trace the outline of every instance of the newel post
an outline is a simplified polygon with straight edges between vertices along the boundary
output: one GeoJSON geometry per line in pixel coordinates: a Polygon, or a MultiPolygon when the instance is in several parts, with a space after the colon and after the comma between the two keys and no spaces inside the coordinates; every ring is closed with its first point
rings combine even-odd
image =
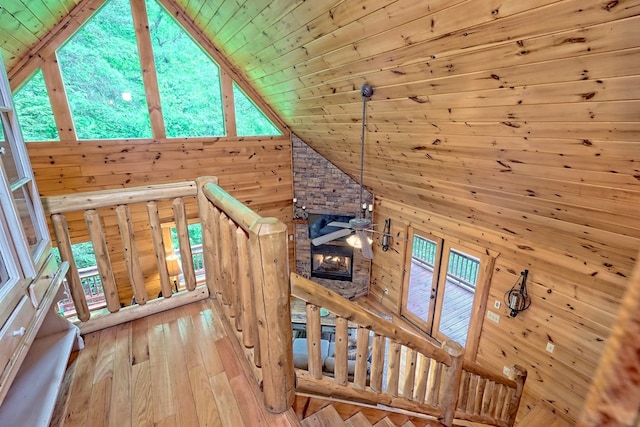
{"type": "Polygon", "coordinates": [[[290,314],[290,289],[288,267],[288,254],[287,231],[285,224],[275,218],[261,218],[252,225],[250,234],[251,264],[254,288],[255,302],[263,380],[263,389],[265,406],[270,412],[279,413],[286,411],[293,405],[295,394],[295,373],[293,364],[292,329],[290,314]]]}
{"type": "Polygon", "coordinates": [[[451,364],[445,370],[445,375],[440,402],[440,406],[443,410],[443,414],[439,421],[446,426],[452,426],[457,404],[458,393],[462,375],[464,349],[461,345],[454,341],[446,340],[441,347],[451,356],[451,364]]]}
{"type": "Polygon", "coordinates": [[[507,422],[510,427],[514,425],[520,402],[523,392],[524,385],[527,375],[526,369],[518,365],[514,365],[512,368],[512,378],[516,383],[516,389],[509,403],[507,415],[507,422]]]}

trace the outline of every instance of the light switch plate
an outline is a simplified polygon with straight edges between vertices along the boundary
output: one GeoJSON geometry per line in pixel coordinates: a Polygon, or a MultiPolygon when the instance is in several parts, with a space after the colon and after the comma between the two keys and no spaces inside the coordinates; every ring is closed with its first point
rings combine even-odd
{"type": "Polygon", "coordinates": [[[488,310],[487,313],[487,318],[488,318],[494,322],[497,323],[499,323],[500,317],[497,313],[491,312],[493,311],[488,310]]]}
{"type": "Polygon", "coordinates": [[[550,353],[553,353],[555,348],[555,345],[553,343],[549,342],[548,342],[546,346],[546,351],[550,353]]]}

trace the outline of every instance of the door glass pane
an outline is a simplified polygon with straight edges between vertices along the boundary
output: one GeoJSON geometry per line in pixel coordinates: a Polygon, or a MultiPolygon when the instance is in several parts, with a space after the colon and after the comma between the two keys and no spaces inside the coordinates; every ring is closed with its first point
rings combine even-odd
{"type": "Polygon", "coordinates": [[[22,227],[30,249],[34,249],[39,242],[34,220],[35,214],[29,192],[27,186],[23,186],[13,192],[13,196],[19,218],[22,224],[22,227]]]}
{"type": "MultiPolygon", "coordinates": [[[[447,275],[443,298],[439,329],[440,333],[464,346],[467,338],[469,324],[477,281],[479,265],[479,259],[452,248],[449,252],[447,275]]],[[[442,295],[441,289],[438,296],[442,295]]]]}
{"type": "Polygon", "coordinates": [[[438,278],[434,278],[434,267],[436,263],[437,243],[426,238],[414,234],[413,243],[412,256],[410,268],[407,301],[406,307],[408,311],[422,320],[430,324],[431,315],[430,309],[433,292],[432,291],[438,278]]]}
{"type": "Polygon", "coordinates": [[[16,182],[20,177],[19,171],[17,167],[17,159],[15,159],[13,152],[14,150],[12,145],[13,139],[11,136],[7,134],[6,130],[9,126],[8,113],[2,111],[2,124],[3,138],[0,145],[4,150],[0,149],[4,169],[10,184],[16,182]]]}

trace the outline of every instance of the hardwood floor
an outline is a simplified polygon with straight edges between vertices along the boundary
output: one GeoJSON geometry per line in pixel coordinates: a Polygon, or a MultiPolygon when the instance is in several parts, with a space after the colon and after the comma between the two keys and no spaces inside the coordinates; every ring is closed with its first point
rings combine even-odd
{"type": "Polygon", "coordinates": [[[262,395],[243,356],[236,338],[227,334],[226,323],[217,315],[217,303],[209,299],[86,335],[84,348],[70,364],[67,373],[67,388],[61,396],[51,425],[56,427],[93,426],[189,426],[287,426],[300,424],[293,410],[277,415],[267,412],[262,405],[262,395]]]}

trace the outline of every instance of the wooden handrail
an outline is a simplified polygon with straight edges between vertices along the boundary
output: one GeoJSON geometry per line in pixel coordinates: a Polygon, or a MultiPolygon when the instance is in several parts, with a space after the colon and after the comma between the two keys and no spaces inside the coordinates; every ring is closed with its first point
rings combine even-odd
{"type": "Polygon", "coordinates": [[[336,293],[328,289],[321,287],[315,283],[297,274],[291,273],[291,280],[292,288],[291,292],[293,296],[302,300],[325,308],[336,314],[377,333],[394,339],[402,345],[417,351],[448,366],[451,366],[451,356],[444,350],[435,346],[425,339],[404,329],[393,323],[381,318],[365,309],[355,305],[346,300],[336,293]]]}
{"type": "Polygon", "coordinates": [[[202,188],[203,194],[218,208],[224,212],[230,218],[247,232],[249,232],[254,225],[261,217],[256,213],[229,194],[220,187],[212,183],[205,183],[202,188]]]}
{"type": "Polygon", "coordinates": [[[463,365],[463,370],[493,381],[493,382],[501,384],[513,389],[517,388],[517,382],[505,376],[497,374],[481,366],[474,362],[468,360],[464,360],[463,365]]]}
{"type": "Polygon", "coordinates": [[[141,203],[153,200],[159,200],[170,199],[178,197],[196,196],[197,192],[196,182],[191,181],[177,183],[163,184],[117,189],[105,190],[72,194],[49,196],[42,198],[42,203],[46,214],[65,213],[76,211],[82,211],[135,203],[141,203]]]}

